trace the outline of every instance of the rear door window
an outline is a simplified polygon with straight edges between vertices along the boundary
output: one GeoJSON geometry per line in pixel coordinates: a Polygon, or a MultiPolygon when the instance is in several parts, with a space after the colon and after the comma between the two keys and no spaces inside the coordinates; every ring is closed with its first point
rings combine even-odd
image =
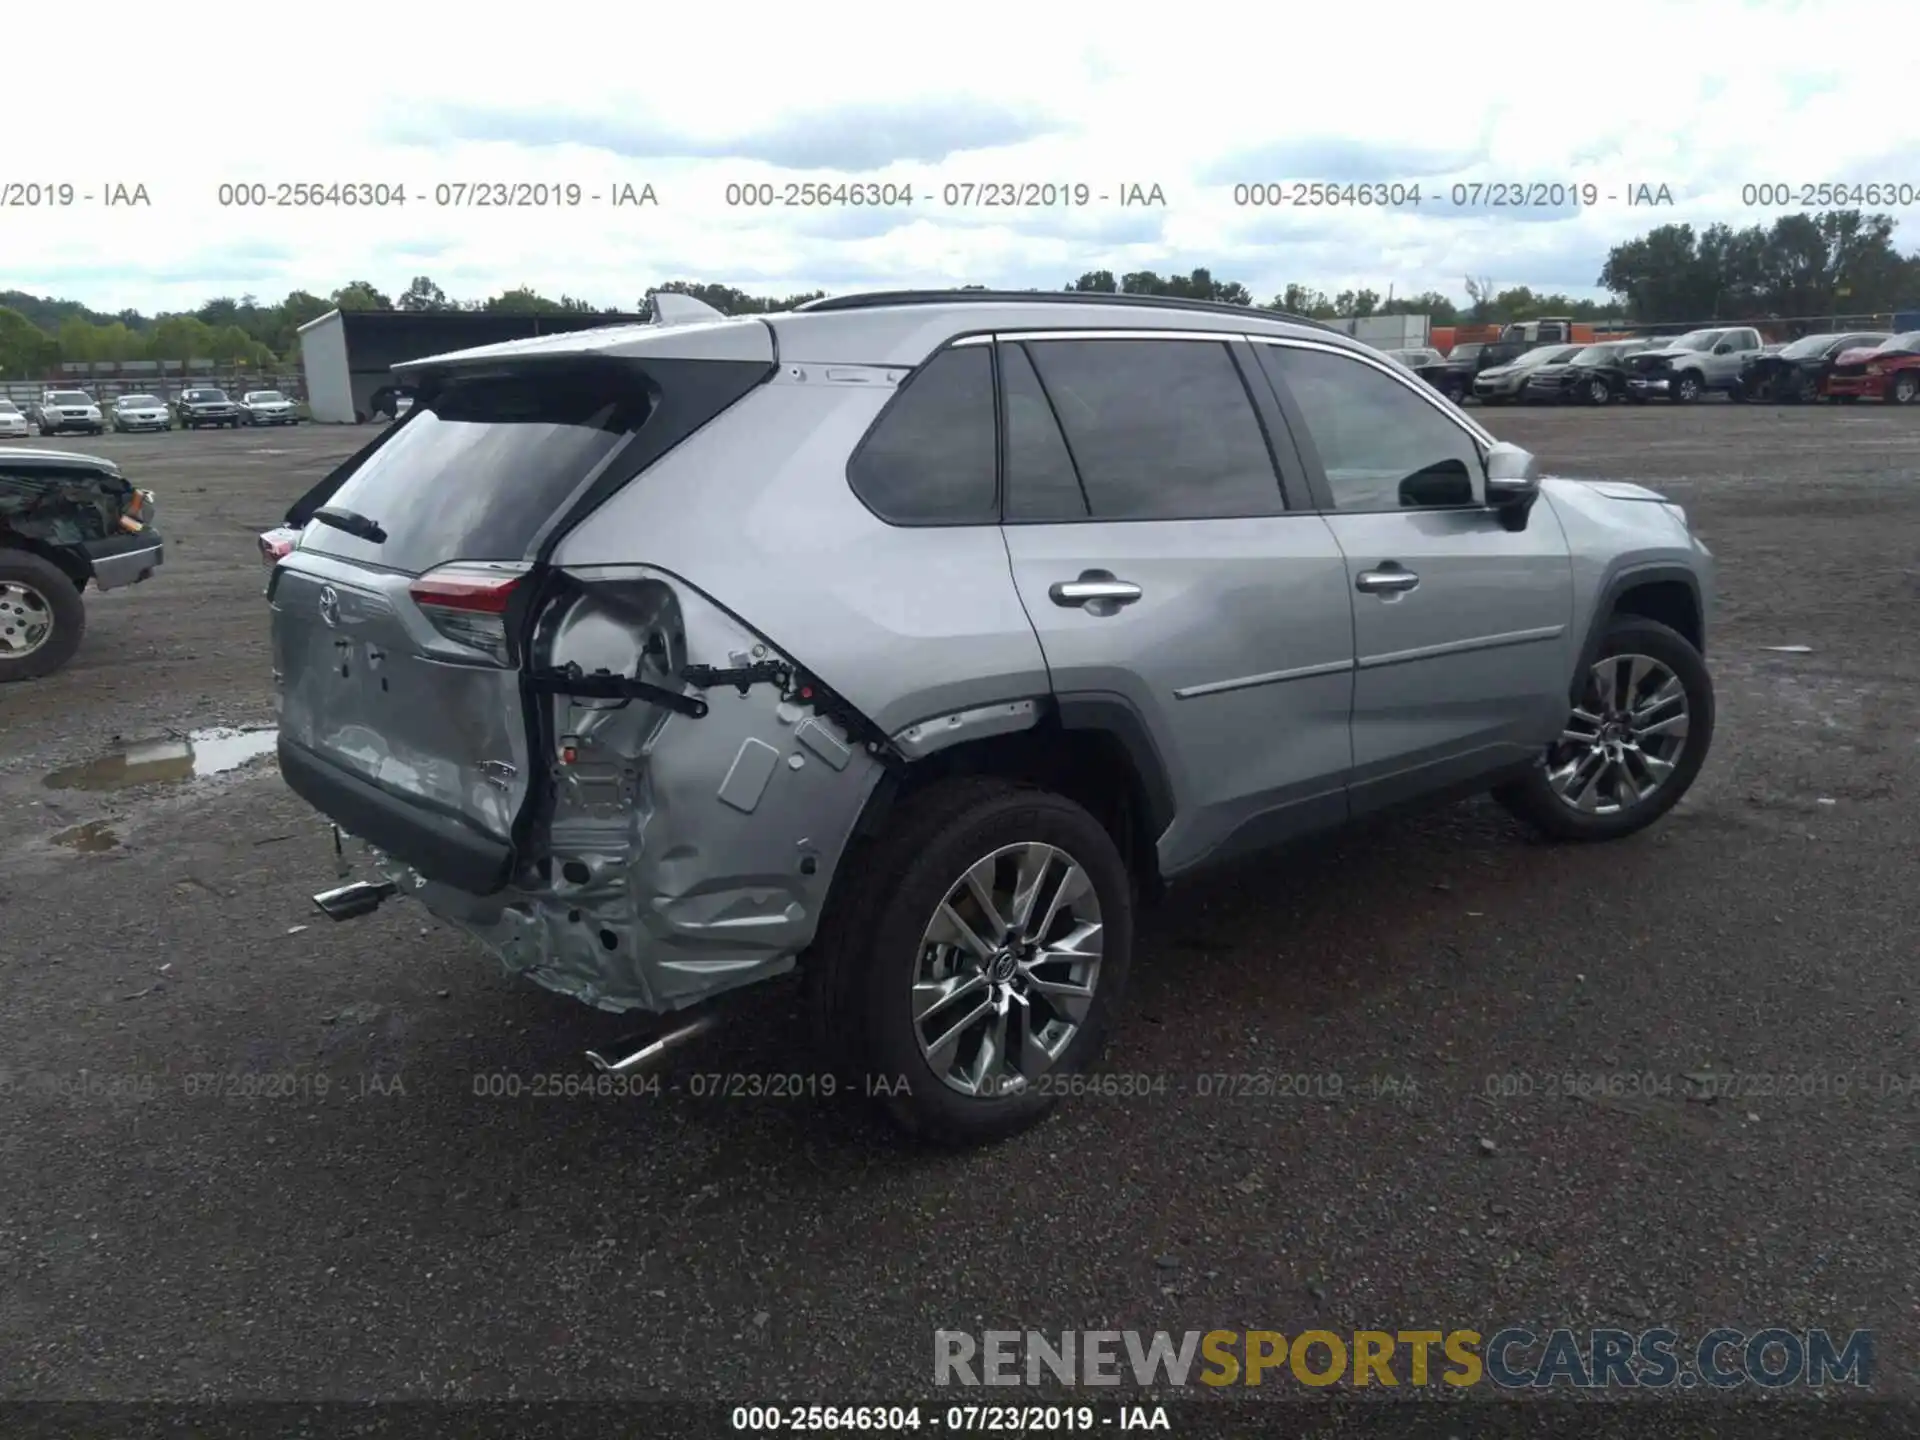
{"type": "MultiPolygon", "coordinates": [[[[1267,516],[1284,512],[1277,473],[1256,408],[1226,343],[1198,340],[1095,340],[1037,340],[1026,346],[1051,417],[1056,419],[1077,478],[1074,495],[1058,477],[1058,460],[1032,462],[1048,466],[1044,502],[1010,495],[1009,519],[1174,520],[1267,516]],[[1061,509],[1067,513],[1021,513],[1029,504],[1061,509]]],[[[1009,377],[1010,448],[1013,387],[1009,377]]],[[[1042,424],[1039,410],[1029,408],[1035,425],[1042,424]]]]}
{"type": "Polygon", "coordinates": [[[612,368],[477,378],[454,382],[388,437],[324,502],[327,507],[363,515],[387,532],[378,544],[320,523],[309,526],[302,548],[415,574],[453,560],[518,560],[526,558],[536,538],[586,478],[648,416],[652,398],[637,373],[612,368]]]}

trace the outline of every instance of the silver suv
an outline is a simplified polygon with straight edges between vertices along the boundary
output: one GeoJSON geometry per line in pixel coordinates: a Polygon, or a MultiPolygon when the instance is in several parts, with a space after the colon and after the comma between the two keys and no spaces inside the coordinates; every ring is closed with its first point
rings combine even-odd
{"type": "Polygon", "coordinates": [[[401,893],[476,936],[510,970],[603,1009],[674,1018],[609,1069],[640,1063],[701,1022],[691,1008],[800,965],[822,1037],[902,1126],[929,1140],[972,1143],[1024,1129],[1096,1058],[1128,973],[1136,907],[1178,876],[1409,801],[1487,788],[1549,836],[1596,841],[1637,832],[1681,799],[1710,746],[1715,699],[1702,657],[1712,562],[1680,509],[1638,485],[1552,479],[1376,350],[1304,320],[1163,298],[979,292],[869,294],[734,320],[680,300],[651,323],[512,342],[402,365],[417,406],[297,503],[267,557],[285,780],[370,854],[373,876],[315,896],[323,913],[349,919],[401,893]]]}

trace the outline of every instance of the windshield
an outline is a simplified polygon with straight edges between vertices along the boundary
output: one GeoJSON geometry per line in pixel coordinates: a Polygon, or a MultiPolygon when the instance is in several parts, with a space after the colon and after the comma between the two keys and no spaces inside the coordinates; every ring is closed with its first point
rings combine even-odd
{"type": "Polygon", "coordinates": [[[82,392],[51,392],[47,398],[47,403],[58,405],[89,405],[93,403],[90,397],[82,392]]]}
{"type": "Polygon", "coordinates": [[[19,413],[17,405],[10,400],[4,399],[0,399],[0,413],[19,413]]]}
{"type": "Polygon", "coordinates": [[[1583,348],[1573,355],[1570,363],[1577,366],[1589,366],[1610,364],[1620,352],[1618,346],[1606,344],[1595,344],[1583,348]]]}
{"type": "Polygon", "coordinates": [[[248,392],[246,399],[251,402],[278,402],[284,399],[280,392],[274,391],[248,392]]]}
{"type": "Polygon", "coordinates": [[[1525,353],[1513,363],[1518,367],[1529,367],[1558,363],[1566,360],[1577,352],[1581,347],[1569,345],[1548,345],[1525,353]]]}
{"type": "Polygon", "coordinates": [[[155,397],[146,395],[123,395],[117,403],[122,408],[156,408],[161,404],[155,397]]]}
{"type": "Polygon", "coordinates": [[[1920,351],[1920,331],[1912,331],[1896,335],[1886,340],[1876,347],[1876,353],[1920,351]]]}
{"type": "Polygon", "coordinates": [[[1711,350],[1724,332],[1716,330],[1690,332],[1668,341],[1667,348],[1695,352],[1703,352],[1711,350]]]}
{"type": "Polygon", "coordinates": [[[1454,346],[1450,357],[1457,360],[1474,359],[1480,354],[1484,347],[1482,343],[1468,343],[1454,346]]]}
{"type": "Polygon", "coordinates": [[[223,391],[213,390],[197,389],[184,392],[183,398],[189,401],[224,401],[226,397],[223,391]]]}
{"type": "Polygon", "coordinates": [[[1804,337],[1788,345],[1778,353],[1784,358],[1795,359],[1815,357],[1821,355],[1841,338],[1833,334],[1817,334],[1804,337]]]}

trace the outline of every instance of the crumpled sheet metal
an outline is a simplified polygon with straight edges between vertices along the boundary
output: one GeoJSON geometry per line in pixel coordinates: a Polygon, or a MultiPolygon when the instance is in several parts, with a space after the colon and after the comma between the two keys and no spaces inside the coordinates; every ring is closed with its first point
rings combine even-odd
{"type": "MultiPolygon", "coordinates": [[[[0,529],[55,545],[75,545],[119,533],[121,518],[133,493],[130,483],[119,477],[99,472],[51,475],[10,475],[0,468],[0,529]]],[[[4,452],[0,452],[0,466],[4,467],[4,452]]]]}

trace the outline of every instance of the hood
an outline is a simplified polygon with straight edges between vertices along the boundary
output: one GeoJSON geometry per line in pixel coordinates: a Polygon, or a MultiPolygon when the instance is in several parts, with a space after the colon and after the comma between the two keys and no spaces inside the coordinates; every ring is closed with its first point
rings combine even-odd
{"type": "Polygon", "coordinates": [[[117,471],[73,466],[50,472],[0,477],[0,529],[57,546],[72,546],[117,535],[135,497],[135,490],[117,471]]]}
{"type": "Polygon", "coordinates": [[[1842,365],[1862,365],[1868,363],[1871,357],[1878,352],[1876,345],[1845,350],[1833,357],[1834,363],[1842,365]]]}
{"type": "Polygon", "coordinates": [[[1670,503],[1664,494],[1633,482],[1606,480],[1589,480],[1583,479],[1578,482],[1603,495],[1615,500],[1661,503],[1670,503]]]}

